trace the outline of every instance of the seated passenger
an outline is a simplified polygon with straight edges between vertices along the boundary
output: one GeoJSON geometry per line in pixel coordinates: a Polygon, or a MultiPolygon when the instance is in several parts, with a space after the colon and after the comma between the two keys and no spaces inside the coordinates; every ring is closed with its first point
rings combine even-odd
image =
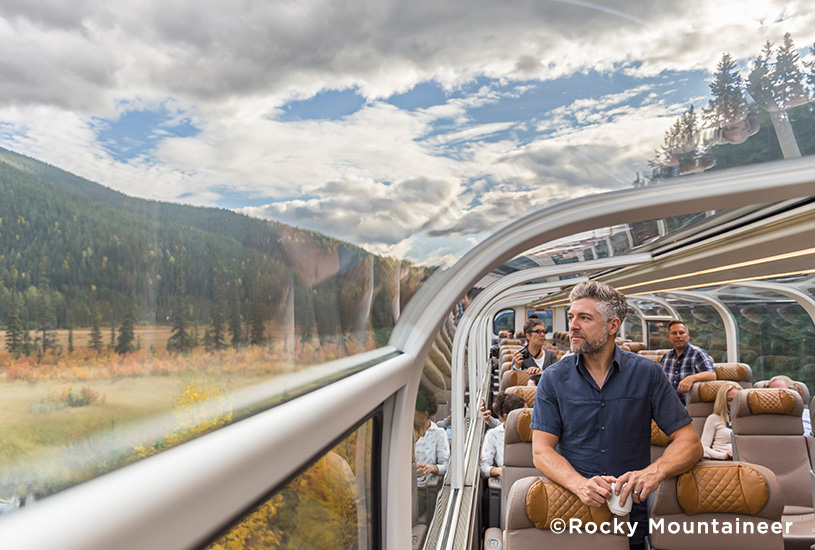
{"type": "Polygon", "coordinates": [[[676,391],[682,404],[686,404],[685,394],[689,392],[694,382],[717,380],[713,362],[709,355],[702,349],[689,343],[690,338],[687,327],[683,321],[673,320],[668,323],[669,339],[674,348],[662,356],[660,363],[664,373],[676,391]]]}
{"type": "Polygon", "coordinates": [[[531,376],[527,383],[527,386],[536,387],[537,387],[539,381],[541,376],[541,374],[536,374],[532,376],[531,376]]]}
{"type": "Polygon", "coordinates": [[[526,371],[531,374],[538,374],[547,367],[557,361],[557,356],[554,351],[543,348],[545,341],[546,328],[543,322],[536,318],[529,318],[524,326],[524,331],[528,340],[527,346],[516,352],[513,356],[513,369],[526,371]]]}
{"type": "Polygon", "coordinates": [[[500,392],[496,397],[493,406],[497,417],[501,419],[499,425],[486,432],[482,449],[480,461],[481,474],[483,478],[494,477],[500,477],[502,472],[505,427],[504,423],[509,413],[513,410],[526,407],[524,399],[517,395],[500,392]]]}
{"type": "Polygon", "coordinates": [[[740,385],[734,382],[729,382],[719,386],[714,404],[713,413],[707,417],[701,437],[705,458],[728,460],[732,459],[732,434],[730,410],[733,400],[738,393],[742,389],[740,385]]]}
{"type": "Polygon", "coordinates": [[[423,489],[427,484],[429,474],[434,474],[442,476],[446,473],[450,455],[449,444],[445,430],[439,427],[429,418],[437,412],[437,400],[431,391],[420,385],[414,415],[414,449],[417,472],[417,487],[423,489]]]}
{"type": "MultiPolygon", "coordinates": [[[[769,388],[774,388],[789,389],[800,394],[797,386],[791,378],[785,375],[778,375],[772,378],[771,378],[766,387],[769,388]]],[[[802,419],[804,430],[804,435],[808,436],[813,434],[811,425],[810,410],[806,407],[807,403],[805,403],[805,407],[803,412],[802,419]]]]}

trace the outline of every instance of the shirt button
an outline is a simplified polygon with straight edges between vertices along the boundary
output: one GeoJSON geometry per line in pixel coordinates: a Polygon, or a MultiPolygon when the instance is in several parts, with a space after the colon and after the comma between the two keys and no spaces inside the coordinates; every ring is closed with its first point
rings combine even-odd
{"type": "Polygon", "coordinates": [[[602,454],[606,454],[606,450],[604,448],[601,452],[602,454]]]}
{"type": "Polygon", "coordinates": [[[605,402],[601,402],[601,407],[605,407],[605,402]]]}
{"type": "Polygon", "coordinates": [[[602,425],[601,430],[604,431],[606,430],[605,426],[603,426],[602,425]]]}

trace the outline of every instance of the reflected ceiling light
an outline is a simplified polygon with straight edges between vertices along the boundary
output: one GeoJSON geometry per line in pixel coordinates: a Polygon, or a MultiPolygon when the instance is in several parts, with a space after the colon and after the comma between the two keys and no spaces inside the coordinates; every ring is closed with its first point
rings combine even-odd
{"type": "Polygon", "coordinates": [[[646,292],[632,294],[632,296],[643,295],[651,293],[660,293],[700,288],[718,286],[723,286],[729,284],[753,281],[760,281],[765,279],[795,275],[815,273],[815,269],[811,270],[799,271],[769,275],[766,275],[733,279],[714,281],[707,282],[693,285],[689,285],[664,289],[651,290],[646,292]]]}
{"type": "MultiPolygon", "coordinates": [[[[756,265],[794,258],[808,255],[815,254],[815,248],[811,248],[789,253],[736,263],[679,275],[656,279],[630,285],[618,287],[618,290],[624,290],[652,284],[681,279],[701,275],[720,272],[732,269],[756,265]]],[[[794,272],[797,273],[810,273],[810,270],[805,272],[794,272]]],[[[784,276],[786,275],[773,275],[773,277],[784,276]]],[[[685,288],[695,288],[693,287],[682,287],[685,288]]],[[[744,279],[748,281],[754,279],[744,279]]]]}
{"type": "MultiPolygon", "coordinates": [[[[759,281],[772,278],[811,274],[815,273],[815,269],[810,270],[796,271],[776,274],[725,280],[713,281],[692,285],[682,286],[664,289],[654,289],[638,293],[626,294],[627,297],[646,296],[649,294],[655,294],[717,286],[724,286],[729,284],[753,281],[759,281]]],[[[544,302],[539,304],[535,304],[536,308],[545,306],[552,307],[556,307],[570,304],[568,298],[553,302],[544,302]]],[[[631,287],[614,287],[620,290],[631,287]]]]}

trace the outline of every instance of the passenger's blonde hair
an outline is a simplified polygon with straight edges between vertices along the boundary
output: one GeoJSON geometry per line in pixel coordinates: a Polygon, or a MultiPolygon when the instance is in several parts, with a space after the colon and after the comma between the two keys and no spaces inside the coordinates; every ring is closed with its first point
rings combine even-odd
{"type": "Polygon", "coordinates": [[[772,383],[777,381],[781,381],[785,383],[788,389],[792,390],[798,393],[800,393],[797,385],[789,376],[785,375],[776,375],[767,382],[766,387],[770,387],[772,383]]]}
{"type": "Polygon", "coordinates": [[[727,381],[720,386],[717,392],[716,397],[714,402],[713,413],[719,416],[725,425],[729,425],[731,422],[731,417],[727,405],[727,395],[731,390],[735,389],[740,391],[742,388],[738,383],[731,381],[727,381]]]}

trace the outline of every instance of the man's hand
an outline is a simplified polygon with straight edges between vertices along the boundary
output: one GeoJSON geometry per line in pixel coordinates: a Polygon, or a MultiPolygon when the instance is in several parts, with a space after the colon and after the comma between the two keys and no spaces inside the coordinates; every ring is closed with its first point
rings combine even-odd
{"type": "Polygon", "coordinates": [[[520,369],[522,365],[524,359],[521,350],[519,350],[514,353],[513,357],[513,361],[516,369],[520,369]]]}
{"type": "Polygon", "coordinates": [[[643,469],[644,470],[631,471],[627,472],[618,478],[615,488],[615,493],[620,495],[620,502],[625,502],[630,494],[633,496],[633,502],[637,503],[644,502],[649,494],[655,492],[660,482],[665,478],[655,470],[643,469]]]}
{"type": "Polygon", "coordinates": [[[693,383],[697,382],[717,380],[715,371],[703,371],[692,375],[689,375],[679,382],[677,389],[680,393],[687,393],[691,390],[693,383]]]}
{"type": "Polygon", "coordinates": [[[694,382],[693,376],[688,376],[679,382],[677,388],[680,393],[688,393],[691,389],[694,382]]]}
{"type": "Polygon", "coordinates": [[[486,407],[485,403],[482,401],[480,405],[480,412],[482,416],[483,421],[487,424],[489,425],[492,419],[492,416],[491,411],[489,411],[486,407]]]}
{"type": "Polygon", "coordinates": [[[527,367],[526,371],[528,374],[533,375],[541,373],[541,369],[536,366],[532,366],[528,368],[527,367]]]}
{"type": "Polygon", "coordinates": [[[419,463],[417,465],[417,475],[419,478],[423,478],[430,474],[438,474],[438,466],[433,464],[419,463]]]}
{"type": "Polygon", "coordinates": [[[580,498],[582,502],[590,506],[597,507],[601,506],[606,503],[607,499],[611,496],[611,488],[610,483],[614,482],[616,478],[612,476],[596,476],[587,479],[576,487],[575,494],[580,498]]]}

